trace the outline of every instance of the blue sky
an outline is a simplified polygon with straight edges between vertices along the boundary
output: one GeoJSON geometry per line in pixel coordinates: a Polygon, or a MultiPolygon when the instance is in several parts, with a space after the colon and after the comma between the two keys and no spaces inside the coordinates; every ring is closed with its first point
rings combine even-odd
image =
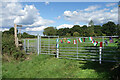
{"type": "MultiPolygon", "coordinates": [[[[69,11],[67,10],[71,11],[82,10],[89,7],[90,6],[96,5],[99,6],[103,6],[98,9],[98,10],[106,8],[107,3],[108,4],[110,3],[106,2],[51,2],[47,5],[46,6],[44,2],[28,2],[26,3],[25,1],[24,3],[20,3],[25,6],[26,5],[33,5],[38,9],[40,14],[43,18],[52,20],[56,21],[56,23],[51,25],[53,26],[57,26],[63,24],[75,24],[72,22],[70,22],[64,19],[63,15],[64,11],[69,11]],[[61,16],[62,18],[58,20],[59,19],[55,19],[59,16],[61,16]]],[[[113,5],[115,6],[107,7],[107,8],[112,9],[113,7],[117,7],[117,5],[113,5]]],[[[81,25],[83,25],[82,22],[81,25]]],[[[113,1],[112,3],[114,3],[113,1]]]]}
{"type": "Polygon", "coordinates": [[[9,28],[14,26],[14,23],[18,24],[22,24],[23,25],[22,32],[27,32],[31,34],[41,34],[41,36],[44,29],[45,28],[49,26],[53,26],[57,28],[58,29],[67,27],[71,28],[72,26],[76,24],[81,26],[84,25],[88,25],[88,22],[91,20],[93,20],[96,25],[101,25],[109,21],[112,21],[116,23],[117,25],[118,17],[118,11],[117,2],[14,2],[10,3],[4,3],[2,7],[3,14],[2,21],[3,25],[2,23],[3,32],[4,30],[8,30],[9,28]],[[10,12],[13,11],[14,13],[10,12]]]}

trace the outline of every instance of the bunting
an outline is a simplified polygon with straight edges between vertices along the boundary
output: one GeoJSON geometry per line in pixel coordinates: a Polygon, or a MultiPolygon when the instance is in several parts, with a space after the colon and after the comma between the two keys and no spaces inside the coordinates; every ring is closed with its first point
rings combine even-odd
{"type": "Polygon", "coordinates": [[[89,37],[89,40],[92,41],[94,39],[91,37],[89,37]]]}
{"type": "Polygon", "coordinates": [[[85,42],[85,38],[83,38],[83,42],[85,42]]]}
{"type": "Polygon", "coordinates": [[[74,39],[73,44],[77,44],[77,41],[75,40],[74,39]]]}
{"type": "Polygon", "coordinates": [[[111,36],[109,39],[110,43],[113,43],[114,42],[111,36]]]}
{"type": "Polygon", "coordinates": [[[59,40],[61,41],[62,44],[63,42],[63,40],[59,40]]]}
{"type": "Polygon", "coordinates": [[[94,45],[95,40],[93,38],[92,42],[94,45]]]}
{"type": "Polygon", "coordinates": [[[57,43],[59,42],[59,39],[56,39],[57,43]]]}
{"type": "Polygon", "coordinates": [[[108,43],[106,39],[105,42],[106,46],[108,46],[108,43]]]}
{"type": "Polygon", "coordinates": [[[82,43],[83,42],[81,38],[79,38],[79,42],[82,43]]]}
{"type": "Polygon", "coordinates": [[[70,43],[72,41],[69,39],[68,38],[67,43],[70,43]]]}

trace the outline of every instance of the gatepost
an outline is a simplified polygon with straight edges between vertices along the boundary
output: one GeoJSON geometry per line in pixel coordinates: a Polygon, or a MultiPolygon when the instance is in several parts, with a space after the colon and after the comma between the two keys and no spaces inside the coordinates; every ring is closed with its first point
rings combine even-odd
{"type": "Polygon", "coordinates": [[[101,59],[102,47],[102,42],[100,42],[99,53],[99,62],[101,65],[101,59]]]}

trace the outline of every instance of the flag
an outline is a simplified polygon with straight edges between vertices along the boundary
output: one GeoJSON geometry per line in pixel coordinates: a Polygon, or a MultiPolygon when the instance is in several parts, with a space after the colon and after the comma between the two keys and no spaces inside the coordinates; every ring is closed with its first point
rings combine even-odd
{"type": "Polygon", "coordinates": [[[63,41],[66,42],[67,40],[67,38],[64,38],[63,41]]]}
{"type": "Polygon", "coordinates": [[[89,40],[92,41],[94,39],[91,37],[89,37],[89,40]]]}
{"type": "Polygon", "coordinates": [[[59,42],[59,39],[56,39],[57,43],[59,42]]]}
{"type": "Polygon", "coordinates": [[[75,40],[74,39],[73,44],[77,44],[77,41],[75,40]]]}
{"type": "Polygon", "coordinates": [[[99,41],[94,41],[94,46],[97,46],[98,42],[99,41]]]}
{"type": "Polygon", "coordinates": [[[72,41],[69,39],[68,38],[67,43],[70,43],[72,41]]]}
{"type": "Polygon", "coordinates": [[[96,44],[98,43],[94,42],[94,46],[98,45],[96,44]]]}
{"type": "Polygon", "coordinates": [[[83,42],[85,42],[85,38],[83,38],[83,42]]]}
{"type": "Polygon", "coordinates": [[[59,48],[59,44],[56,44],[56,48],[59,48]]]}
{"type": "Polygon", "coordinates": [[[62,44],[63,42],[63,40],[59,40],[61,41],[62,44]]]}
{"type": "Polygon", "coordinates": [[[105,42],[106,46],[108,46],[108,43],[106,39],[105,42]]]}
{"type": "Polygon", "coordinates": [[[95,40],[93,38],[92,42],[94,45],[95,40]]]}
{"type": "Polygon", "coordinates": [[[96,41],[96,47],[98,45],[98,41],[96,41]]]}
{"type": "Polygon", "coordinates": [[[113,40],[111,36],[109,39],[110,43],[113,43],[113,40]]]}
{"type": "Polygon", "coordinates": [[[82,43],[83,42],[81,38],[79,38],[79,42],[82,43]]]}

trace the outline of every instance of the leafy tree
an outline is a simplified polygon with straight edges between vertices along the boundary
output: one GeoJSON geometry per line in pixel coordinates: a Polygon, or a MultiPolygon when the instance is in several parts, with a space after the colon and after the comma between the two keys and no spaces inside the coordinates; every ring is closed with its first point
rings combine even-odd
{"type": "MultiPolygon", "coordinates": [[[[28,34],[29,33],[23,32],[25,33],[21,34],[21,38],[35,38],[36,36],[28,34]]],[[[18,35],[20,35],[19,33],[18,35]]]]}
{"type": "Polygon", "coordinates": [[[120,24],[118,24],[116,28],[116,35],[119,35],[120,37],[120,24]]]}
{"type": "MultiPolygon", "coordinates": [[[[12,27],[8,30],[10,31],[4,31],[3,34],[12,34],[13,36],[14,32],[14,27],[12,27]]],[[[18,30],[17,31],[18,33],[18,30]]]]}
{"type": "Polygon", "coordinates": [[[86,31],[86,35],[84,35],[88,37],[89,36],[95,36],[94,30],[94,26],[90,26],[88,27],[87,27],[86,31]]]}
{"type": "Polygon", "coordinates": [[[12,58],[17,60],[20,59],[25,59],[25,56],[24,51],[20,50],[20,48],[16,48],[14,40],[14,35],[13,34],[9,34],[6,33],[2,34],[2,50],[3,60],[6,61],[10,61],[10,59],[7,59],[3,56],[7,56],[6,55],[10,57],[8,58],[12,58]]]}
{"type": "Polygon", "coordinates": [[[94,23],[91,19],[88,25],[91,26],[95,25],[94,24],[94,23]]]}
{"type": "Polygon", "coordinates": [[[71,30],[71,34],[73,37],[73,33],[76,32],[81,33],[81,27],[79,25],[75,25],[69,30],[71,30]]]}
{"type": "Polygon", "coordinates": [[[57,31],[57,35],[62,36],[66,36],[68,32],[71,36],[71,30],[68,28],[62,28],[58,30],[57,31]]]}
{"type": "Polygon", "coordinates": [[[81,36],[87,36],[87,26],[85,25],[83,25],[81,29],[80,37],[81,36]]]}
{"type": "Polygon", "coordinates": [[[116,34],[116,27],[117,27],[115,23],[110,21],[109,22],[102,25],[102,33],[108,35],[106,36],[111,36],[116,34]]]}
{"type": "Polygon", "coordinates": [[[56,35],[57,29],[56,29],[53,27],[48,27],[44,29],[43,34],[48,36],[52,36],[56,35]]]}
{"type": "Polygon", "coordinates": [[[74,36],[76,37],[80,35],[78,32],[74,32],[73,35],[74,36]]]}
{"type": "Polygon", "coordinates": [[[63,31],[64,29],[65,28],[60,28],[62,29],[57,30],[57,35],[60,36],[64,36],[65,35],[63,31]]]}
{"type": "MultiPolygon", "coordinates": [[[[9,29],[9,34],[14,34],[14,27],[13,27],[9,29]]],[[[18,33],[18,30],[17,31],[18,33]]]]}
{"type": "Polygon", "coordinates": [[[67,33],[66,36],[68,36],[68,37],[72,35],[69,33],[67,33]]]}
{"type": "Polygon", "coordinates": [[[94,32],[96,36],[102,36],[101,26],[99,25],[94,25],[94,32]]]}

